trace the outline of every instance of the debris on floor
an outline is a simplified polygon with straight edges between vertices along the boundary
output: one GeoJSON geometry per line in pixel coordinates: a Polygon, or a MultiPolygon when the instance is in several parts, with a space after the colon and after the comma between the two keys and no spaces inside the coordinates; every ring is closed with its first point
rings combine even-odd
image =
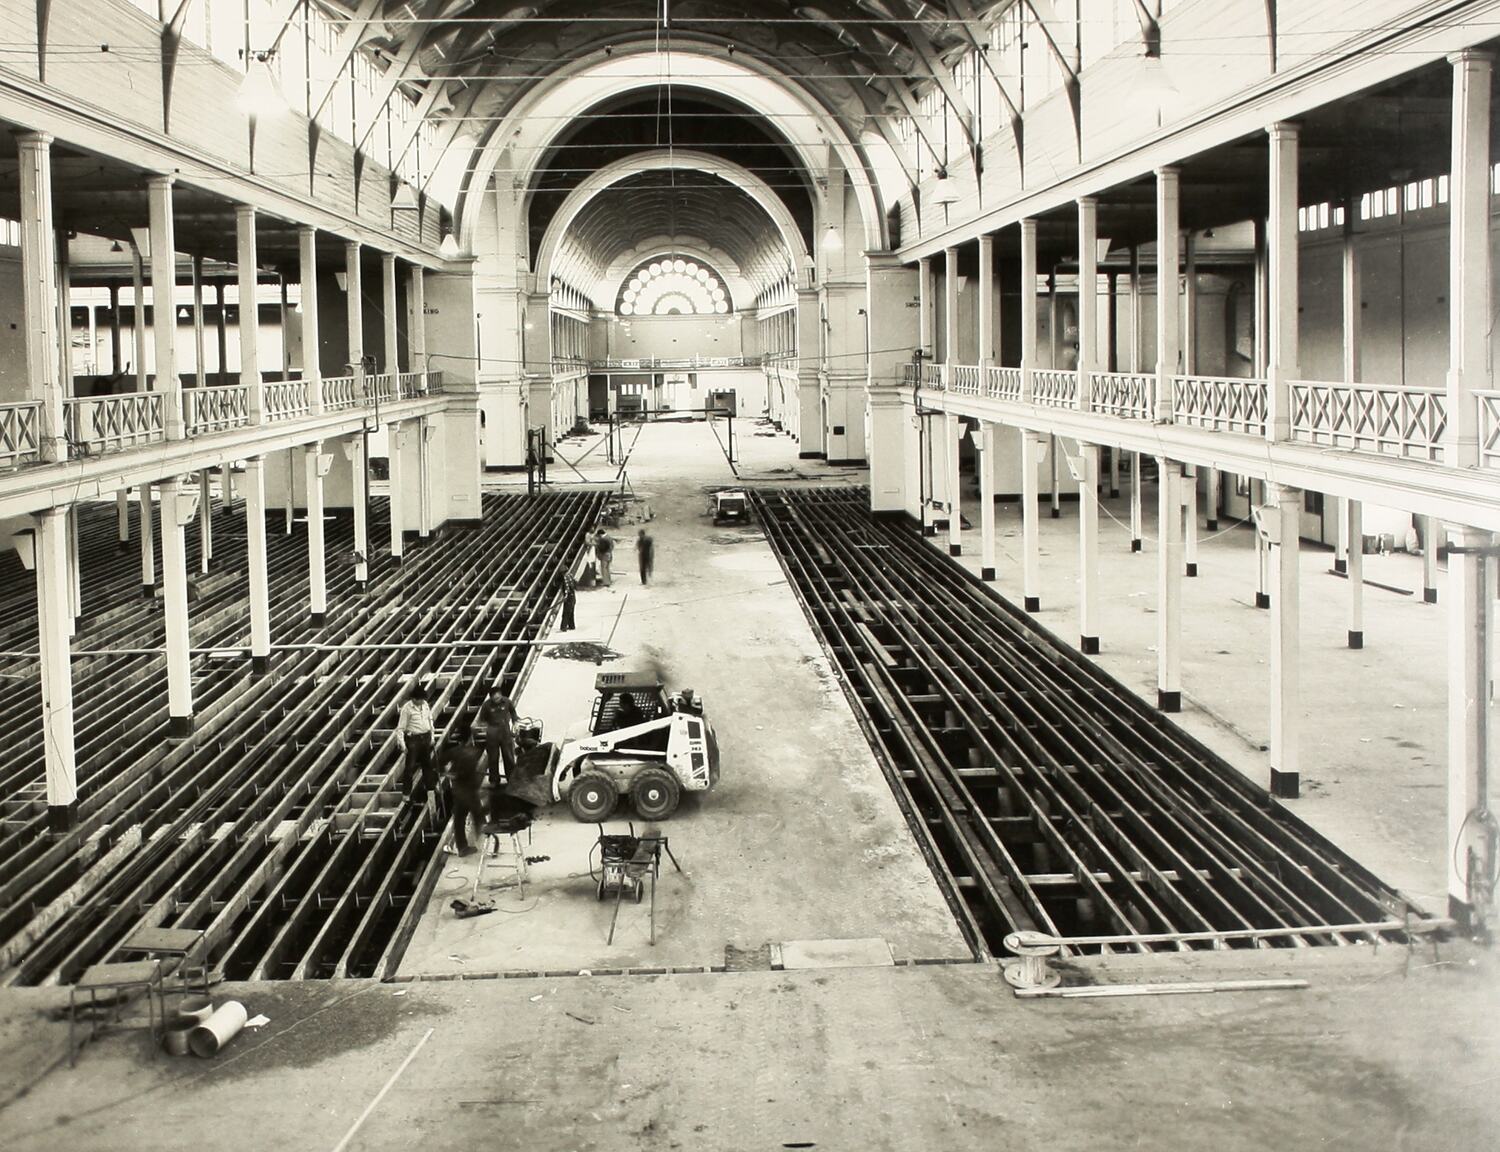
{"type": "Polygon", "coordinates": [[[578,641],[551,645],[542,650],[547,658],[574,660],[598,664],[605,660],[619,659],[621,654],[598,642],[592,641],[578,641]]]}
{"type": "Polygon", "coordinates": [[[495,911],[495,907],[492,901],[471,901],[461,898],[455,898],[450,905],[457,919],[466,919],[484,915],[495,911]]]}

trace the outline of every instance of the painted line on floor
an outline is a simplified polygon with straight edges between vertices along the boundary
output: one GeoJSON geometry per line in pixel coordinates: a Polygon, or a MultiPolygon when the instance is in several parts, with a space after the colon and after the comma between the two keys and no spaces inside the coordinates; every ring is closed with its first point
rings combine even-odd
{"type": "Polygon", "coordinates": [[[430,1027],[416,1045],[386,1082],[331,1152],[343,1152],[359,1129],[411,1063],[436,1029],[430,1027]]]}

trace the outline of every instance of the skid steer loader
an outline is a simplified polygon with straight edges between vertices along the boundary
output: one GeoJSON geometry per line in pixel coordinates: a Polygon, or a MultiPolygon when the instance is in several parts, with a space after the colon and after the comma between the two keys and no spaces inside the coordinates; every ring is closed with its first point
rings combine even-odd
{"type": "Polygon", "coordinates": [[[608,672],[597,674],[588,736],[559,744],[552,772],[553,801],[566,800],[578,821],[603,823],[614,811],[621,796],[628,796],[641,819],[663,821],[677,809],[683,791],[707,791],[719,778],[719,752],[713,729],[702,713],[701,701],[688,690],[669,696],[658,677],[650,673],[608,672]]]}

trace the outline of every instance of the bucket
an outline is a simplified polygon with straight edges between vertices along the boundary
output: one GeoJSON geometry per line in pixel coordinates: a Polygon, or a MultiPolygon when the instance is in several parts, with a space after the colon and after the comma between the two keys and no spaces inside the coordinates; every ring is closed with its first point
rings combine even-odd
{"type": "Polygon", "coordinates": [[[206,1019],[196,1025],[189,1034],[188,1043],[193,1053],[200,1057],[212,1057],[243,1028],[248,1018],[246,1010],[240,1002],[230,1000],[224,1003],[206,1019]]]}
{"type": "Polygon", "coordinates": [[[163,1034],[163,1044],[167,1052],[173,1056],[186,1056],[189,1051],[189,1033],[201,1023],[196,1017],[177,1017],[167,1024],[163,1034]]]}
{"type": "Polygon", "coordinates": [[[200,1023],[208,1018],[214,1011],[212,1002],[207,996],[185,996],[181,1001],[177,1011],[179,1018],[190,1019],[196,1023],[200,1023]]]}

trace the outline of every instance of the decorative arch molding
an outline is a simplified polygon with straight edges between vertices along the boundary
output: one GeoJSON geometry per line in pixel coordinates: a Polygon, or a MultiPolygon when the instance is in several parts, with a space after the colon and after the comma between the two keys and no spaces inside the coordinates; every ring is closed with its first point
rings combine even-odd
{"type": "Polygon", "coordinates": [[[729,293],[737,301],[754,299],[756,291],[751,282],[736,266],[734,259],[730,254],[699,236],[680,236],[675,239],[663,234],[644,239],[634,247],[618,254],[603,271],[593,295],[600,307],[608,307],[600,293],[607,294],[641,264],[665,257],[678,255],[718,269],[729,293]]]}
{"type": "Polygon", "coordinates": [[[594,172],[570,193],[551,220],[538,251],[536,272],[539,283],[549,283],[561,244],[573,222],[586,205],[611,186],[643,172],[673,170],[709,173],[740,189],[765,211],[777,229],[798,267],[803,266],[811,256],[788,208],[769,186],[746,169],[711,154],[693,151],[654,150],[622,159],[594,172]]]}
{"type": "MultiPolygon", "coordinates": [[[[483,209],[483,194],[503,156],[513,157],[513,186],[525,189],[520,216],[528,220],[534,181],[553,143],[572,119],[605,99],[662,84],[662,75],[653,43],[614,46],[610,55],[600,51],[563,67],[529,91],[491,128],[475,149],[456,214],[460,223],[459,239],[465,250],[471,250],[483,209]]],[[[727,57],[688,43],[673,49],[677,58],[692,61],[693,82],[673,85],[679,90],[698,88],[727,95],[771,120],[783,115],[809,122],[822,141],[815,145],[780,133],[808,173],[816,175],[827,168],[827,153],[830,149],[845,170],[860,214],[866,250],[885,248],[885,221],[875,180],[863,150],[814,94],[750,55],[727,57]]]]}

